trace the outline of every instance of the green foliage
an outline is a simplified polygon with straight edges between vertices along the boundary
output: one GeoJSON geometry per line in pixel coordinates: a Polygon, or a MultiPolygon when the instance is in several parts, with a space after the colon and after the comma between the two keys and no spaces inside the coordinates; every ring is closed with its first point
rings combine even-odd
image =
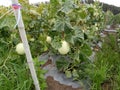
{"type": "Polygon", "coordinates": [[[86,69],[86,71],[88,75],[89,80],[91,81],[90,88],[92,90],[102,90],[102,86],[101,86],[103,82],[104,84],[104,80],[105,82],[108,78],[109,80],[108,71],[109,71],[108,67],[109,69],[108,64],[109,63],[105,64],[104,61],[105,60],[107,59],[103,59],[101,56],[101,58],[97,57],[97,59],[95,59],[100,61],[96,61],[93,65],[89,66],[90,67],[86,69]]]}
{"type": "Polygon", "coordinates": [[[1,5],[0,10],[0,17],[1,15],[0,20],[0,28],[7,26],[13,28],[15,24],[15,19],[13,14],[11,13],[13,12],[10,12],[6,15],[3,14],[9,11],[10,11],[11,8],[7,7],[9,8],[3,7],[1,5]],[[10,23],[11,22],[13,23],[10,23]]]}
{"type": "Polygon", "coordinates": [[[88,44],[84,44],[81,48],[81,52],[85,54],[86,56],[90,56],[92,52],[92,51],[89,45],[88,44]]]}
{"type": "Polygon", "coordinates": [[[98,2],[96,2],[93,4],[86,4],[78,3],[81,1],[77,0],[55,0],[51,0],[49,4],[44,9],[41,14],[41,19],[44,18],[41,27],[43,29],[43,33],[51,37],[52,39],[52,41],[49,46],[49,51],[51,51],[55,53],[55,54],[59,54],[58,50],[61,46],[61,41],[64,40],[68,42],[70,46],[70,50],[68,54],[67,55],[70,59],[70,60],[67,65],[65,59],[60,60],[56,62],[57,64],[58,69],[63,71],[64,72],[65,72],[68,77],[72,76],[76,79],[79,80],[79,78],[83,76],[84,78],[84,75],[80,76],[79,73],[83,72],[86,70],[84,70],[89,63],[88,57],[92,54],[92,52],[91,47],[89,42],[90,42],[98,35],[97,32],[98,32],[103,28],[104,22],[103,24],[104,18],[104,16],[101,7],[98,2]],[[61,64],[62,61],[65,64],[61,64]],[[81,64],[84,63],[86,64],[81,64]],[[77,71],[78,73],[76,73],[77,71]]]}
{"type": "Polygon", "coordinates": [[[114,17],[112,19],[112,23],[113,25],[117,25],[118,24],[119,26],[120,22],[120,14],[118,14],[114,15],[114,17]]]}
{"type": "MultiPolygon", "coordinates": [[[[22,13],[26,31],[27,32],[27,36],[30,46],[33,57],[35,57],[46,51],[49,51],[54,53],[55,54],[59,54],[58,50],[61,46],[61,41],[64,40],[68,42],[70,46],[70,50],[68,54],[66,55],[69,59],[70,60],[66,60],[66,56],[56,62],[58,69],[66,74],[67,77],[72,77],[76,80],[81,80],[79,79],[87,78],[87,74],[85,71],[86,69],[90,64],[91,63],[88,58],[92,53],[90,42],[94,40],[98,35],[98,33],[103,27],[104,15],[101,7],[97,1],[93,4],[85,4],[79,3],[79,0],[50,0],[50,3],[44,4],[43,3],[37,6],[29,5],[28,7],[28,2],[24,0],[20,0],[23,6],[22,7],[22,13]],[[49,36],[53,39],[52,40],[50,44],[46,42],[46,37],[49,36]]],[[[14,48],[15,50],[15,45],[20,42],[20,41],[17,29],[13,31],[13,27],[15,24],[14,16],[15,15],[11,14],[5,19],[6,18],[1,19],[0,25],[2,30],[0,32],[0,37],[2,37],[1,42],[6,43],[6,47],[9,43],[13,48],[9,47],[3,48],[4,45],[0,44],[1,54],[0,58],[3,58],[1,63],[0,64],[4,66],[3,62],[5,61],[4,56],[7,55],[6,57],[8,56],[7,52],[9,52],[11,48],[12,50],[10,54],[12,54],[9,59],[11,64],[11,60],[17,61],[21,61],[21,63],[18,62],[17,65],[19,66],[23,65],[24,68],[21,67],[21,69],[15,71],[13,68],[17,69],[16,65],[12,65],[15,67],[9,69],[9,71],[13,71],[14,77],[9,77],[11,78],[17,82],[20,82],[17,80],[21,80],[21,82],[16,85],[16,83],[12,84],[15,85],[11,87],[12,90],[23,87],[26,90],[34,89],[33,83],[30,76],[29,75],[28,67],[26,66],[25,57],[23,56],[19,56],[15,53],[14,48]],[[23,76],[19,73],[23,72],[23,70],[26,76],[26,77],[22,78],[23,76]],[[18,72],[20,79],[14,78],[18,77],[16,73],[18,71],[18,72]],[[4,29],[5,27],[9,27],[9,29],[4,29]],[[9,23],[7,22],[13,21],[13,23],[9,23]],[[28,86],[30,87],[25,87],[28,86]]],[[[36,58],[35,60],[35,64],[38,77],[41,85],[41,89],[43,89],[44,90],[46,86],[43,74],[45,73],[44,71],[39,68],[39,63],[40,64],[36,58]]],[[[7,86],[7,83],[9,88],[9,83],[5,82],[5,86],[7,86]]],[[[2,69],[0,74],[5,73],[2,69]]],[[[10,67],[12,66],[10,65],[6,65],[10,67]]],[[[4,79],[3,75],[1,79],[4,79]]],[[[103,79],[105,78],[101,77],[103,81],[103,79]]]]}
{"type": "Polygon", "coordinates": [[[112,23],[112,19],[114,16],[112,12],[111,11],[107,11],[105,14],[105,19],[106,25],[111,25],[112,23]]]}
{"type": "MultiPolygon", "coordinates": [[[[25,58],[24,56],[20,56],[16,54],[15,49],[15,45],[14,47],[13,42],[10,36],[9,37],[3,36],[0,39],[0,83],[1,81],[0,85],[0,89],[3,90],[14,90],[14,89],[18,90],[22,89],[20,90],[30,90],[31,87],[33,82],[32,81],[30,74],[28,70],[28,67],[26,65],[25,58]]],[[[6,30],[10,31],[8,29],[4,28],[4,32],[7,33],[6,30]]],[[[3,32],[2,35],[4,35],[3,32]]]]}
{"type": "MultiPolygon", "coordinates": [[[[16,53],[15,48],[16,44],[22,41],[20,39],[18,32],[19,34],[18,30],[14,29],[13,28],[16,22],[13,13],[9,13],[11,14],[8,14],[2,18],[0,18],[0,52],[0,86],[0,90],[31,90],[35,89],[34,86],[31,76],[26,60],[25,56],[20,56],[16,53]]],[[[30,43],[31,46],[34,46],[31,48],[34,56],[35,58],[38,54],[35,50],[42,52],[37,48],[39,48],[41,41],[40,43],[39,38],[41,38],[41,36],[40,34],[38,38],[34,29],[33,33],[29,32],[28,31],[28,27],[26,27],[28,39],[30,43]],[[35,42],[34,43],[37,45],[33,45],[33,42],[37,37],[37,41],[35,42]]],[[[37,72],[37,76],[38,76],[41,88],[41,90],[45,90],[46,86],[45,80],[44,77],[44,71],[40,69],[40,63],[35,63],[35,67],[37,72]]],[[[24,3],[21,1],[23,6],[22,8],[24,8],[22,12],[23,14],[23,18],[25,22],[25,26],[28,26],[29,24],[32,20],[31,16],[33,15],[29,16],[30,12],[29,11],[30,5],[29,7],[25,0],[25,3],[24,3]]],[[[9,8],[2,7],[2,11],[1,10],[0,15],[4,14],[1,12],[5,11],[7,12],[10,8],[9,8]]],[[[42,36],[42,37],[44,41],[44,36],[42,36]]],[[[44,51],[44,48],[42,48],[42,51],[44,51]]],[[[33,8],[32,5],[31,8],[33,8]]]]}
{"type": "Polygon", "coordinates": [[[37,75],[40,85],[41,90],[45,90],[47,86],[46,81],[44,76],[46,72],[46,71],[40,68],[40,65],[42,65],[46,62],[39,61],[38,58],[35,58],[34,61],[35,69],[37,73],[37,75]]]}
{"type": "MultiPolygon", "coordinates": [[[[23,55],[18,55],[16,51],[15,52],[15,47],[18,42],[19,42],[21,41],[17,38],[19,38],[15,31],[10,31],[10,28],[6,26],[1,29],[0,30],[0,90],[33,90],[34,88],[34,86],[31,76],[26,60],[25,56],[23,55]]],[[[45,80],[44,77],[44,73],[46,72],[40,69],[40,64],[42,63],[38,62],[37,61],[39,60],[35,61],[35,67],[37,71],[37,76],[38,74],[39,81],[41,85],[41,90],[45,90],[46,86],[45,80]]]]}
{"type": "Polygon", "coordinates": [[[57,67],[59,71],[63,71],[64,69],[64,71],[68,68],[69,64],[69,61],[67,60],[63,57],[60,58],[56,61],[57,67]]]}
{"type": "Polygon", "coordinates": [[[55,49],[57,50],[58,49],[61,47],[61,43],[60,39],[56,36],[56,38],[55,36],[51,43],[51,46],[55,49]]]}
{"type": "Polygon", "coordinates": [[[108,87],[113,89],[111,90],[118,90],[120,88],[119,85],[120,85],[119,82],[120,79],[117,77],[119,77],[119,73],[120,67],[119,69],[120,63],[120,55],[119,51],[116,46],[117,43],[116,40],[117,39],[115,34],[109,34],[109,35],[105,37],[102,47],[100,51],[96,53],[96,57],[94,62],[93,65],[89,66],[90,67],[86,69],[86,71],[88,74],[88,76],[92,83],[91,85],[91,87],[92,85],[91,90],[102,90],[102,84],[106,84],[105,83],[108,82],[107,85],[110,86],[108,87]]]}
{"type": "Polygon", "coordinates": [[[120,28],[118,28],[117,31],[117,46],[120,53],[120,28]]]}

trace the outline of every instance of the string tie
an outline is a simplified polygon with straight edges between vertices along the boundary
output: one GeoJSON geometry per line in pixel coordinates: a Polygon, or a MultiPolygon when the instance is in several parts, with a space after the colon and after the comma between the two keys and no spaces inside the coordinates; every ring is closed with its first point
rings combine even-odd
{"type": "Polygon", "coordinates": [[[14,10],[21,9],[21,5],[19,4],[12,4],[12,6],[14,10]]]}
{"type": "Polygon", "coordinates": [[[19,3],[17,4],[12,4],[12,8],[15,10],[18,10],[18,14],[17,21],[14,27],[15,29],[18,24],[20,20],[21,16],[21,11],[20,13],[21,5],[19,3]]]}

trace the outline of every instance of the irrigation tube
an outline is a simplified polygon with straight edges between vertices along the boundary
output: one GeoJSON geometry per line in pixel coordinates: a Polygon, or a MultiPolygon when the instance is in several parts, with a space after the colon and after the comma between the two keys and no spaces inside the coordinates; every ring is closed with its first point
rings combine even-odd
{"type": "Polygon", "coordinates": [[[22,40],[25,51],[26,56],[28,65],[30,70],[31,74],[35,87],[36,90],[40,90],[39,82],[37,78],[36,71],[35,73],[35,68],[32,60],[32,56],[30,50],[28,42],[26,35],[24,24],[22,18],[21,11],[20,13],[20,9],[21,5],[20,7],[18,0],[10,0],[12,1],[12,5],[14,12],[14,13],[17,23],[20,35],[20,36],[22,40]]]}

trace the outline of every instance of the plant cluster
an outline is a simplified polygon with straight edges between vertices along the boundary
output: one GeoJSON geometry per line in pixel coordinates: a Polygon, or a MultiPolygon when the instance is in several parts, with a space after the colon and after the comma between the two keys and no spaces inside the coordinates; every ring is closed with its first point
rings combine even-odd
{"type": "Polygon", "coordinates": [[[79,79],[85,77],[85,73],[84,71],[87,66],[90,62],[89,58],[88,57],[92,54],[91,45],[93,40],[98,37],[98,34],[99,32],[102,28],[104,24],[104,15],[100,5],[99,6],[99,2],[95,2],[94,4],[84,4],[79,2],[81,1],[77,0],[55,0],[51,0],[49,4],[43,9],[40,18],[43,19],[44,19],[42,23],[41,21],[41,26],[43,35],[45,35],[46,39],[49,35],[50,39],[50,43],[46,43],[49,51],[57,55],[57,54],[61,55],[62,58],[56,62],[57,68],[61,71],[65,72],[66,76],[70,78],[70,77],[74,77],[75,80],[81,80],[79,79]],[[69,60],[65,60],[67,59],[63,57],[66,56],[70,59],[69,60]]]}
{"type": "MultiPolygon", "coordinates": [[[[14,14],[12,12],[8,13],[5,15],[3,16],[3,15],[3,12],[7,12],[12,8],[8,7],[7,8],[2,6],[1,8],[0,6],[0,16],[2,16],[0,19],[0,90],[33,90],[35,89],[30,73],[27,63],[26,58],[24,52],[23,44],[21,42],[18,30],[13,28],[15,24],[16,23],[14,14]]],[[[36,57],[37,55],[33,53],[34,57],[33,59],[37,74],[40,84],[41,90],[45,90],[46,86],[47,86],[45,80],[44,76],[45,72],[44,70],[40,69],[40,65],[45,62],[39,62],[37,58],[36,57]]],[[[25,15],[23,15],[23,18],[26,18],[25,21],[25,23],[28,23],[31,19],[31,17],[27,17],[27,19],[26,16],[29,13],[24,11],[28,11],[29,7],[27,4],[27,3],[22,2],[25,4],[22,4],[24,9],[23,12],[25,15]]],[[[29,38],[29,43],[33,42],[31,40],[30,42],[31,38],[29,38]]],[[[28,33],[27,36],[29,36],[28,33]]],[[[31,51],[33,51],[34,49],[31,51]]]]}
{"type": "Polygon", "coordinates": [[[102,47],[100,51],[96,53],[95,61],[94,62],[92,66],[91,64],[91,67],[86,69],[86,72],[89,72],[87,73],[91,82],[91,84],[90,84],[92,88],[90,89],[95,90],[118,90],[120,89],[120,85],[119,80],[120,82],[120,78],[117,77],[120,77],[120,54],[117,44],[117,39],[119,39],[115,37],[118,35],[114,34],[108,34],[104,39],[104,41],[102,45],[102,47]]]}
{"type": "Polygon", "coordinates": [[[119,25],[120,23],[120,13],[115,15],[114,16],[111,20],[112,24],[115,25],[119,25]]]}
{"type": "MultiPolygon", "coordinates": [[[[17,37],[16,32],[10,31],[10,28],[6,26],[6,27],[1,28],[0,31],[0,90],[16,90],[14,89],[19,90],[33,90],[34,88],[34,86],[30,73],[25,56],[23,51],[21,47],[22,43],[21,43],[17,45],[18,42],[20,42],[20,39],[17,39],[20,37],[17,37]],[[18,46],[19,45],[21,46],[18,46]]],[[[40,69],[40,64],[44,62],[38,62],[38,60],[34,59],[34,62],[38,77],[39,77],[39,81],[41,84],[41,90],[44,90],[46,87],[46,85],[43,74],[46,72],[40,69]]]]}
{"type": "MultiPolygon", "coordinates": [[[[20,0],[23,6],[22,12],[23,14],[23,19],[25,23],[25,27],[32,54],[34,58],[44,52],[47,51],[51,52],[53,54],[57,55],[61,55],[61,57],[56,63],[58,69],[66,74],[68,78],[74,77],[74,80],[88,79],[88,72],[85,72],[87,68],[91,67],[91,62],[88,57],[92,54],[91,46],[93,41],[97,38],[98,38],[99,31],[103,28],[104,24],[104,15],[102,9],[102,8],[99,4],[99,2],[95,2],[92,4],[84,4],[79,1],[81,0],[50,0],[50,3],[43,4],[43,3],[37,6],[31,6],[33,5],[27,6],[28,2],[24,1],[25,0],[20,0]],[[67,57],[68,59],[65,58],[67,57]]],[[[29,74],[29,71],[27,66],[26,63],[24,55],[18,55],[16,52],[19,49],[15,49],[17,44],[21,42],[19,38],[18,32],[17,30],[13,30],[15,23],[14,14],[9,14],[11,15],[4,17],[6,18],[1,19],[0,25],[1,29],[0,33],[1,40],[0,42],[4,43],[6,45],[0,45],[1,54],[0,58],[2,58],[1,63],[1,71],[0,75],[5,75],[11,78],[7,78],[9,82],[10,81],[15,80],[12,89],[20,88],[20,90],[22,86],[25,90],[30,90],[32,87],[33,83],[29,74]],[[7,74],[8,74],[11,70],[14,75],[9,74],[9,75],[6,75],[6,70],[6,66],[11,68],[7,68],[8,72],[7,74]],[[8,58],[4,60],[4,56],[8,58]],[[18,74],[20,78],[18,81],[18,74]],[[1,47],[5,46],[5,49],[1,47]],[[10,56],[8,53],[10,50],[10,56]],[[20,73],[25,73],[25,75],[23,74],[20,73]],[[24,79],[23,77],[22,75],[24,75],[24,79]],[[9,23],[12,22],[13,20],[13,23],[9,23]],[[18,82],[17,84],[15,83],[18,82]],[[30,87],[25,87],[28,86],[30,87]]],[[[45,86],[46,86],[44,82],[43,75],[44,71],[42,71],[39,67],[39,63],[37,59],[35,59],[35,64],[38,75],[40,81],[41,87],[44,90],[45,86]]],[[[6,81],[5,83],[0,83],[2,87],[0,88],[7,90],[5,86],[9,85],[10,84],[5,79],[1,77],[2,81],[6,81]]],[[[104,72],[103,73],[107,71],[103,71],[104,72]]],[[[104,80],[104,78],[101,79],[104,80]]],[[[23,54],[23,50],[22,53],[23,54]]]]}
{"type": "Polygon", "coordinates": [[[105,14],[105,21],[106,25],[111,25],[112,23],[112,19],[114,16],[112,12],[108,10],[105,14]]]}

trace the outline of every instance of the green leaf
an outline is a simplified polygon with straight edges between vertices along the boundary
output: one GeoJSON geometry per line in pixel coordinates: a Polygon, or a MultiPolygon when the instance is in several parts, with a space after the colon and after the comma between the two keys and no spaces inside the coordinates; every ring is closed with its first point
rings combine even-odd
{"type": "Polygon", "coordinates": [[[84,37],[84,33],[82,32],[83,31],[78,28],[80,27],[76,27],[75,30],[75,38],[82,39],[83,41],[84,37]]]}
{"type": "Polygon", "coordinates": [[[63,17],[59,18],[58,18],[55,23],[53,29],[53,31],[56,31],[61,32],[66,30],[67,29],[72,29],[72,24],[71,26],[69,18],[63,17]]]}
{"type": "Polygon", "coordinates": [[[81,11],[80,13],[79,11],[79,15],[81,19],[85,19],[87,17],[87,13],[85,11],[81,11]]]}
{"type": "Polygon", "coordinates": [[[74,69],[72,72],[72,75],[75,77],[79,77],[77,70],[74,69]]]}
{"type": "Polygon", "coordinates": [[[87,44],[84,44],[81,48],[81,52],[88,56],[90,56],[92,53],[91,47],[87,44]]]}
{"type": "Polygon", "coordinates": [[[89,7],[88,10],[90,13],[94,13],[94,8],[93,7],[89,7]]]}
{"type": "Polygon", "coordinates": [[[65,38],[67,42],[68,41],[70,43],[74,45],[74,36],[71,34],[67,34],[65,38]]]}
{"type": "Polygon", "coordinates": [[[69,62],[63,57],[60,58],[56,61],[56,65],[58,69],[59,70],[61,71],[64,70],[62,71],[66,70],[69,65],[69,62]]]}
{"type": "Polygon", "coordinates": [[[56,31],[61,32],[59,31],[64,31],[65,23],[66,22],[62,19],[57,19],[59,20],[56,20],[53,30],[56,31]]]}
{"type": "Polygon", "coordinates": [[[74,30],[74,34],[73,34],[71,39],[75,40],[74,41],[74,44],[79,45],[81,45],[82,41],[83,43],[84,37],[84,33],[82,32],[83,31],[78,28],[80,27],[75,27],[74,30]]]}
{"type": "Polygon", "coordinates": [[[64,4],[63,3],[63,7],[59,10],[67,14],[71,12],[73,9],[73,4],[74,4],[73,0],[66,0],[64,4]]]}
{"type": "Polygon", "coordinates": [[[60,38],[57,36],[55,36],[51,43],[51,45],[54,49],[58,50],[62,45],[60,38]]]}
{"type": "Polygon", "coordinates": [[[65,71],[65,74],[67,78],[71,78],[72,76],[72,75],[71,71],[65,71]]]}
{"type": "Polygon", "coordinates": [[[0,27],[1,28],[5,26],[9,26],[7,27],[13,28],[16,22],[14,16],[12,15],[8,15],[2,19],[1,18],[0,27]],[[10,23],[11,22],[13,23],[10,23]]]}
{"type": "Polygon", "coordinates": [[[79,62],[79,64],[81,60],[80,57],[80,52],[76,50],[74,53],[74,59],[78,61],[76,62],[79,62]]]}
{"type": "Polygon", "coordinates": [[[86,62],[88,59],[85,54],[81,53],[80,53],[79,57],[81,61],[82,62],[86,62]]]}

